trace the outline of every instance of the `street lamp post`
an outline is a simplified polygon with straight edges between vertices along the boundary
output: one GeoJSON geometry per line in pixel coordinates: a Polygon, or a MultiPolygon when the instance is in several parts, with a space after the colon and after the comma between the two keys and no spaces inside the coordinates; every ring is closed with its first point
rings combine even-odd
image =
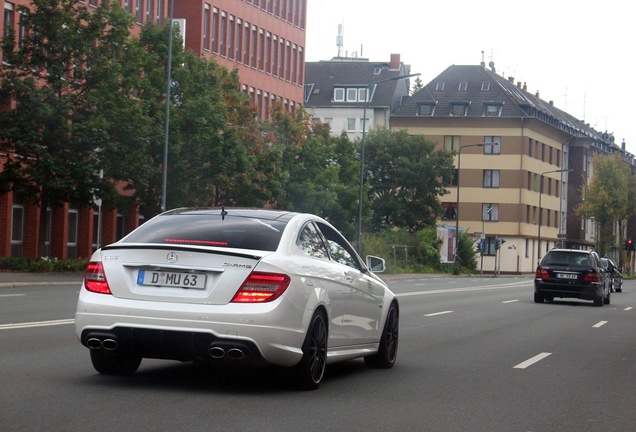
{"type": "Polygon", "coordinates": [[[537,238],[537,265],[539,264],[541,256],[541,245],[540,247],[541,239],[542,212],[542,199],[543,181],[543,177],[545,174],[554,173],[571,172],[573,169],[560,169],[558,170],[552,170],[544,172],[540,174],[539,197],[538,211],[539,211],[538,225],[537,238]]]}
{"type": "Polygon", "coordinates": [[[174,0],[170,0],[169,9],[169,38],[168,43],[167,66],[166,77],[167,75],[166,94],[165,119],[164,130],[163,166],[162,169],[162,187],[160,208],[161,206],[161,213],[166,211],[167,181],[169,132],[170,110],[171,85],[172,83],[171,73],[172,63],[172,50],[173,28],[174,0]]]}
{"type": "Polygon", "coordinates": [[[460,180],[461,158],[461,152],[464,148],[473,147],[477,147],[492,146],[492,143],[477,143],[475,144],[469,144],[460,146],[458,150],[458,155],[457,176],[456,180],[457,184],[456,205],[456,212],[455,217],[456,221],[455,232],[455,241],[454,256],[456,271],[459,272],[458,248],[459,246],[459,214],[460,192],[460,180]]]}
{"type": "Polygon", "coordinates": [[[359,196],[358,210],[357,233],[357,242],[358,252],[362,255],[362,206],[364,178],[365,145],[366,129],[366,125],[367,121],[366,116],[367,106],[369,99],[369,91],[372,86],[382,83],[404,79],[419,76],[420,72],[413,74],[396,76],[382,80],[367,84],[366,86],[365,97],[363,108],[362,129],[361,149],[360,156],[360,173],[359,196]]]}

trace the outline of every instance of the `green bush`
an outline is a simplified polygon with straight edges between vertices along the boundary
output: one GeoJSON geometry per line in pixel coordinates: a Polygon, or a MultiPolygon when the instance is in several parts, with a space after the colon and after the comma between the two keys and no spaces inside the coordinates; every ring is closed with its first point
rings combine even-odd
{"type": "Polygon", "coordinates": [[[85,270],[88,260],[82,259],[67,259],[61,260],[45,258],[34,259],[30,258],[17,258],[10,257],[6,258],[0,258],[0,271],[29,272],[82,272],[85,270]]]}
{"type": "Polygon", "coordinates": [[[375,255],[384,258],[387,264],[386,274],[412,274],[417,273],[428,274],[432,273],[457,274],[471,274],[476,272],[477,267],[476,254],[473,237],[460,231],[459,258],[459,267],[452,263],[441,263],[440,247],[441,243],[437,236],[437,227],[429,227],[411,234],[408,230],[393,229],[377,233],[363,234],[363,258],[367,255],[375,255]]]}

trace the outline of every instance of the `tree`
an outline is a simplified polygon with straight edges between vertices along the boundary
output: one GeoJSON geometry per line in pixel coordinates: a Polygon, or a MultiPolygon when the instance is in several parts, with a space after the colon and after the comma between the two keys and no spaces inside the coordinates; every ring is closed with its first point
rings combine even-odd
{"type": "Polygon", "coordinates": [[[369,186],[368,195],[371,205],[373,230],[377,231],[387,227],[401,227],[413,231],[429,226],[435,225],[436,218],[441,215],[443,209],[437,197],[447,192],[444,185],[449,183],[453,167],[452,153],[435,150],[435,143],[428,141],[421,135],[410,135],[405,131],[392,132],[380,127],[367,134],[366,150],[365,177],[369,186]]]}
{"type": "MultiPolygon", "coordinates": [[[[256,111],[247,96],[239,91],[238,73],[222,68],[213,60],[207,60],[184,50],[178,31],[173,33],[169,126],[166,201],[168,208],[195,206],[236,205],[241,201],[252,204],[249,193],[244,193],[247,186],[253,183],[256,158],[251,157],[252,148],[256,148],[259,126],[255,118],[256,111]]],[[[124,185],[140,205],[144,216],[151,217],[160,212],[160,198],[162,193],[165,140],[166,77],[169,24],[159,27],[149,24],[145,25],[139,39],[139,54],[140,70],[136,73],[137,79],[133,97],[129,98],[129,104],[110,112],[113,128],[109,132],[110,138],[104,160],[106,175],[124,185]]],[[[261,198],[260,205],[266,200],[261,198]]]]}
{"type": "Polygon", "coordinates": [[[411,94],[414,94],[418,92],[424,88],[424,85],[422,81],[418,75],[414,81],[411,91],[411,94]]]}
{"type": "MultiPolygon", "coordinates": [[[[169,137],[168,142],[168,179],[166,201],[170,208],[185,206],[207,206],[215,204],[213,186],[219,174],[227,169],[227,160],[233,152],[225,146],[226,142],[223,131],[227,129],[228,116],[224,98],[223,83],[229,73],[214,62],[184,51],[178,33],[174,32],[172,59],[169,137]]],[[[141,43],[152,60],[146,65],[144,72],[149,90],[140,95],[142,102],[151,108],[147,111],[155,130],[162,130],[161,136],[152,140],[148,159],[149,167],[163,167],[165,111],[165,100],[167,48],[169,28],[168,23],[161,28],[151,25],[144,28],[141,35],[141,43]],[[163,73],[157,74],[157,69],[163,73]]],[[[162,186],[162,177],[156,169],[142,179],[146,190],[138,192],[149,213],[156,213],[159,208],[158,196],[162,186]]]]}
{"type": "MultiPolygon", "coordinates": [[[[11,190],[22,200],[34,200],[41,208],[41,233],[47,220],[44,216],[47,206],[67,202],[80,206],[91,204],[95,191],[103,185],[99,175],[103,150],[109,141],[107,117],[101,114],[111,106],[125,105],[130,95],[123,91],[135,78],[127,73],[134,63],[129,55],[134,52],[129,34],[133,18],[117,6],[102,5],[90,11],[73,0],[34,0],[30,8],[18,6],[18,11],[26,30],[18,44],[12,32],[2,41],[11,66],[0,67],[0,99],[14,101],[15,108],[0,111],[0,150],[7,154],[0,177],[1,190],[11,190]]],[[[44,236],[40,236],[43,247],[44,236]]]]}
{"type": "Polygon", "coordinates": [[[454,271],[458,273],[473,273],[476,271],[477,265],[475,245],[475,241],[471,234],[460,231],[458,241],[457,261],[458,266],[454,267],[454,271]]]}
{"type": "Polygon", "coordinates": [[[286,174],[282,193],[277,200],[279,206],[287,209],[317,214],[334,223],[345,236],[351,237],[355,233],[359,180],[359,163],[357,155],[357,144],[351,141],[345,134],[335,137],[331,136],[329,126],[325,124],[312,124],[308,113],[301,109],[297,110],[295,118],[280,109],[275,111],[271,125],[276,129],[277,142],[282,146],[282,166],[286,174]]]}
{"type": "Polygon", "coordinates": [[[634,206],[628,202],[633,192],[630,193],[631,177],[629,166],[621,159],[619,155],[605,156],[596,155],[592,160],[593,170],[593,176],[589,184],[583,186],[582,194],[584,201],[575,211],[580,218],[594,218],[597,228],[596,248],[601,256],[605,255],[611,245],[622,244],[621,239],[615,237],[614,232],[615,223],[627,219],[633,212],[634,206]]]}

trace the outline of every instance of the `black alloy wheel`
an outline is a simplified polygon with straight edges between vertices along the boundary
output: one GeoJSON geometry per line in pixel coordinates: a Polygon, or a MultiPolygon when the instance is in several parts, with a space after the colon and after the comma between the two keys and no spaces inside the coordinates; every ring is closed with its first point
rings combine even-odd
{"type": "Polygon", "coordinates": [[[373,355],[364,358],[365,364],[369,367],[386,369],[394,366],[397,357],[399,337],[399,310],[397,305],[394,301],[390,306],[381,338],[379,348],[377,353],[373,355]]]}
{"type": "Polygon", "coordinates": [[[294,367],[299,388],[307,390],[315,390],[319,387],[324,375],[327,358],[327,351],[328,333],[325,315],[323,311],[317,311],[312,317],[306,337],[302,347],[303,355],[299,363],[294,367]]]}

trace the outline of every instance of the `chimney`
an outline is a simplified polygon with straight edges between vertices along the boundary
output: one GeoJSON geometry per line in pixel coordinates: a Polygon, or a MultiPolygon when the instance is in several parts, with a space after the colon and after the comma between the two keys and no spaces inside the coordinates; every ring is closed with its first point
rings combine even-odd
{"type": "Polygon", "coordinates": [[[552,107],[554,105],[554,101],[552,100],[550,100],[549,103],[552,107]]]}
{"type": "Polygon", "coordinates": [[[508,78],[509,82],[514,83],[514,77],[510,76],[508,78]]]}
{"type": "Polygon", "coordinates": [[[520,81],[518,83],[517,81],[517,86],[520,90],[522,86],[522,85],[520,81]]]}
{"type": "Polygon", "coordinates": [[[523,90],[526,91],[527,91],[527,85],[525,81],[523,84],[523,90]]]}
{"type": "Polygon", "coordinates": [[[391,70],[396,70],[400,69],[400,54],[391,54],[390,67],[391,70]]]}

